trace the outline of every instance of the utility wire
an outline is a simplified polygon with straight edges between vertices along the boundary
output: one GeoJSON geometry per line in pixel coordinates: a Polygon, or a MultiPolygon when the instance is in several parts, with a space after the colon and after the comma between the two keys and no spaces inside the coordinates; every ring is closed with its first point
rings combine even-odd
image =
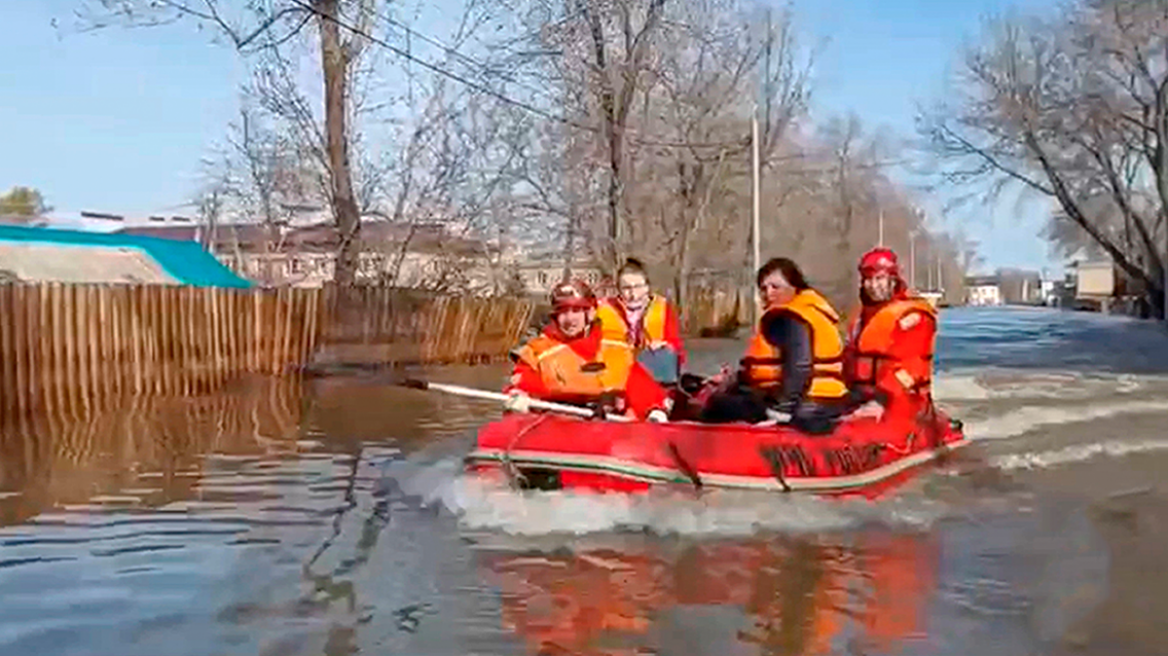
{"type": "MultiPolygon", "coordinates": [[[[562,116],[558,116],[524,101],[515,99],[486,86],[420,58],[380,38],[369,34],[363,30],[327,14],[300,0],[290,0],[297,6],[352,33],[386,49],[403,58],[418,64],[438,74],[449,78],[477,91],[484,93],[504,102],[554,122],[595,134],[601,133],[600,129],[562,116]]],[[[633,138],[638,145],[649,146],[685,148],[701,147],[706,148],[744,146],[746,139],[723,142],[712,142],[706,143],[655,141],[633,138]]]]}
{"type": "MultiPolygon", "coordinates": [[[[572,119],[554,114],[522,100],[517,100],[491,88],[418,57],[337,17],[329,15],[301,0],[290,0],[302,9],[388,50],[405,59],[418,64],[425,68],[506,103],[551,121],[594,134],[603,132],[598,128],[572,119]]],[[[713,148],[744,147],[749,143],[746,138],[724,142],[680,142],[647,140],[633,137],[632,141],[641,146],[649,146],[679,148],[713,148]]],[[[491,74],[498,76],[505,75],[437,40],[426,36],[388,17],[377,14],[381,18],[458,57],[474,64],[491,74]]],[[[872,169],[903,164],[903,161],[878,162],[860,165],[855,168],[872,169]]],[[[803,159],[812,155],[805,153],[770,158],[770,162],[803,159]]],[[[796,170],[791,172],[816,172],[813,168],[805,171],[796,170]]]]}

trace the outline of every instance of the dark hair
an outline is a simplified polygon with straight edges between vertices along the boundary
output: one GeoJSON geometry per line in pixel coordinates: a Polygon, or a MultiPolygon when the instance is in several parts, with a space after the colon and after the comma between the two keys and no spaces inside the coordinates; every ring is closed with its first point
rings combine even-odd
{"type": "Polygon", "coordinates": [[[648,280],[648,275],[644,264],[638,259],[630,257],[626,259],[623,265],[617,270],[617,278],[627,273],[632,273],[639,274],[648,280]]]}
{"type": "Polygon", "coordinates": [[[779,271],[787,282],[798,291],[802,291],[811,287],[795,261],[785,257],[776,257],[767,261],[758,271],[756,285],[761,287],[763,281],[773,273],[779,271]]]}

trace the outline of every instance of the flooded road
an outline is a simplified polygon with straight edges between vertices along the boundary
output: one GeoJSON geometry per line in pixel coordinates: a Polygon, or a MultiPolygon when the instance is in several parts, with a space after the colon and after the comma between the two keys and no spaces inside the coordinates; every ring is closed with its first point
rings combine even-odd
{"type": "MultiPolygon", "coordinates": [[[[375,380],[254,381],[213,399],[161,400],[14,428],[4,433],[0,464],[0,654],[150,655],[454,654],[996,654],[1168,654],[1168,570],[1161,562],[1168,551],[1168,333],[1155,324],[1089,314],[1017,309],[955,309],[942,312],[937,398],[943,407],[964,420],[974,444],[945,466],[928,470],[893,497],[874,504],[740,493],[662,493],[635,499],[554,493],[522,497],[458,475],[475,428],[499,414],[491,404],[386,386],[375,380]]],[[[506,374],[503,365],[429,371],[432,378],[497,390],[506,374]]],[[[692,344],[694,370],[709,371],[738,356],[740,343],[711,340],[692,344]]]]}

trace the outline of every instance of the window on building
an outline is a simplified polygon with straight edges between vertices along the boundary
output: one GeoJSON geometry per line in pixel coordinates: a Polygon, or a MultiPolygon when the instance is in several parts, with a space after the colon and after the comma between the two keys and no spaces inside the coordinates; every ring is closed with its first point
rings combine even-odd
{"type": "Polygon", "coordinates": [[[304,262],[299,256],[293,256],[289,262],[289,267],[291,275],[299,275],[303,273],[305,269],[304,262]]]}

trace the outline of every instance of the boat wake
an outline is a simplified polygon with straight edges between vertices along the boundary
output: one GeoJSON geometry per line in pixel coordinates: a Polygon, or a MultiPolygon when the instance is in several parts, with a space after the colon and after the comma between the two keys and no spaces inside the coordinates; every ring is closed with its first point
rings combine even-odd
{"type": "Polygon", "coordinates": [[[1149,431],[1148,427],[1161,425],[1156,418],[1168,415],[1168,377],[1154,374],[1120,374],[987,368],[945,373],[938,378],[936,389],[938,402],[964,420],[966,434],[972,441],[982,443],[988,452],[987,464],[1003,471],[1038,470],[1085,462],[1104,457],[1121,457],[1129,454],[1168,450],[1168,442],[1159,430],[1149,431]]]}
{"type": "Polygon", "coordinates": [[[1031,406],[1015,409],[1000,415],[977,420],[966,420],[965,425],[966,435],[972,440],[1003,440],[1017,437],[1042,429],[1068,424],[1079,423],[1131,414],[1152,414],[1168,412],[1168,400],[1134,400],[1072,406],[1031,406]]]}
{"type": "MultiPolygon", "coordinates": [[[[926,529],[939,520],[967,509],[924,493],[933,472],[928,469],[897,492],[879,500],[824,498],[806,494],[780,495],[763,491],[706,490],[699,493],[685,484],[666,487],[643,494],[603,494],[569,491],[515,492],[503,484],[463,473],[464,443],[456,452],[449,442],[443,447],[384,464],[384,476],[406,501],[452,515],[464,529],[527,536],[648,533],[657,535],[732,537],[774,532],[798,534],[850,530],[871,525],[912,530],[926,529]]],[[[937,402],[965,421],[966,436],[983,445],[986,465],[1007,472],[1054,467],[1101,458],[1168,449],[1168,441],[1153,435],[1124,435],[1125,440],[1105,441],[1087,423],[1123,415],[1144,416],[1168,413],[1168,377],[1163,376],[984,369],[971,372],[946,372],[937,381],[937,402]]]]}
{"type": "Polygon", "coordinates": [[[869,524],[910,529],[924,529],[947,513],[946,505],[917,494],[902,494],[875,503],[860,499],[826,499],[804,494],[778,495],[773,493],[726,490],[695,491],[687,486],[669,487],[643,494],[605,494],[565,491],[543,492],[516,492],[501,484],[462,473],[460,460],[448,457],[435,462],[399,461],[389,464],[386,473],[405,496],[425,506],[436,507],[457,517],[466,529],[500,531],[511,535],[587,534],[611,532],[690,536],[733,537],[769,532],[810,533],[851,529],[869,524]]]}
{"type": "Polygon", "coordinates": [[[1126,442],[1100,442],[1071,446],[1063,448],[1038,452],[1011,454],[994,457],[990,461],[993,466],[1003,470],[1038,469],[1087,461],[1102,456],[1118,457],[1132,454],[1168,450],[1168,440],[1141,440],[1126,442]]]}

